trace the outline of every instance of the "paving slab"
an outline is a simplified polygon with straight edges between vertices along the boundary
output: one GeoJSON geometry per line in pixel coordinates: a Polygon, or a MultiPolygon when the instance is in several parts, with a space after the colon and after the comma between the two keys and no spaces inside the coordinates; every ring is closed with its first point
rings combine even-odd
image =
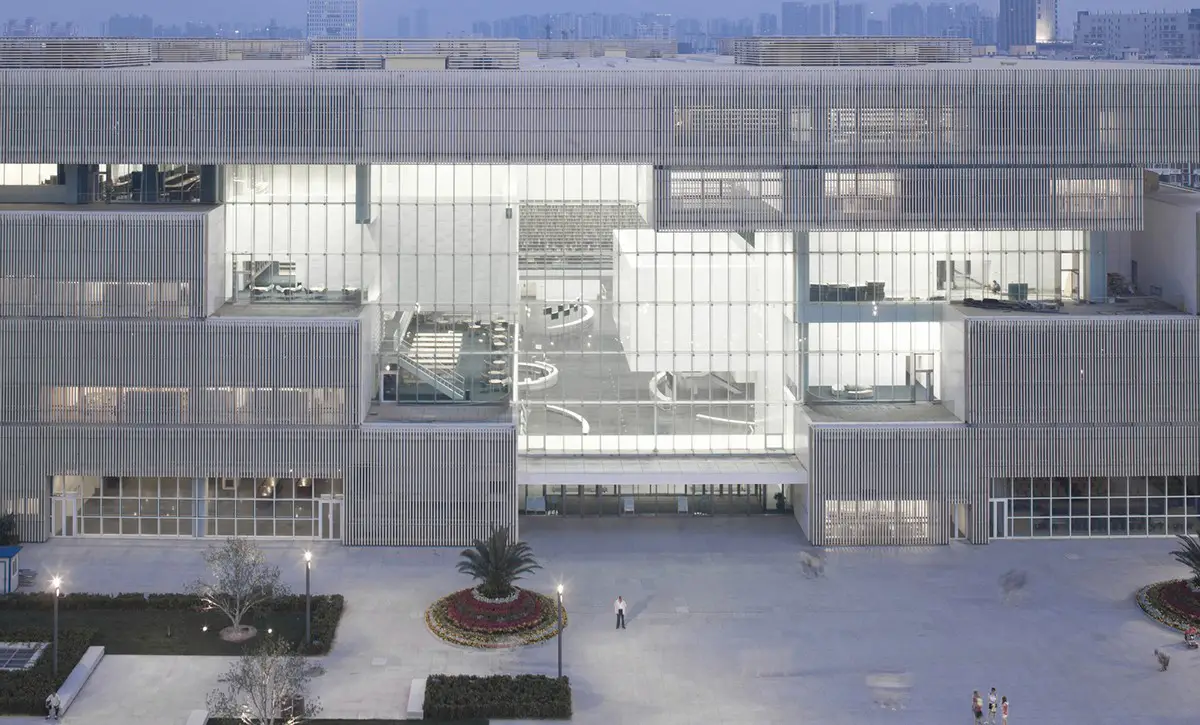
{"type": "MultiPolygon", "coordinates": [[[[1145,619],[1131,597],[1140,585],[1186,573],[1169,556],[1173,540],[1011,541],[976,546],[829,550],[825,578],[805,579],[798,553],[808,548],[794,522],[779,516],[610,519],[523,518],[522,533],[545,567],[526,583],[548,593],[562,581],[571,621],[563,640],[565,673],[573,679],[577,723],[890,725],[966,723],[971,690],[995,687],[1012,701],[1012,724],[1193,725],[1200,706],[1200,654],[1183,650],[1179,635],[1145,619]],[[864,682],[868,674],[907,671],[915,682],[908,710],[896,712],[876,707],[864,682]],[[1002,603],[997,578],[1014,567],[1029,572],[1027,592],[1017,603],[1002,603]],[[615,631],[612,601],[619,593],[629,601],[628,629],[615,631]],[[1158,646],[1174,653],[1170,671],[1159,674],[1152,652],[1158,646]]],[[[511,651],[475,651],[444,644],[426,630],[421,615],[433,599],[469,583],[454,571],[457,550],[361,548],[321,545],[314,547],[313,591],[343,593],[348,604],[336,644],[313,688],[329,717],[403,718],[411,680],[432,673],[556,673],[557,651],[554,641],[511,651]]],[[[206,541],[59,540],[23,550],[23,566],[63,574],[69,591],[176,591],[203,573],[200,553],[206,541]]],[[[66,722],[108,725],[110,713],[125,707],[121,725],[164,725],[162,718],[201,707],[223,665],[220,658],[170,658],[200,662],[155,668],[141,658],[107,657],[66,722]]],[[[269,542],[262,545],[294,588],[303,588],[303,542],[269,542]]]]}

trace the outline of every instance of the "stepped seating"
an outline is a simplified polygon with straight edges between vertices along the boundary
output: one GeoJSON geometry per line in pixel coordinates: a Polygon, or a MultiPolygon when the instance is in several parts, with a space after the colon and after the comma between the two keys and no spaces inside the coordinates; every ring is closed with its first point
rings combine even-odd
{"type": "Polygon", "coordinates": [[[418,332],[413,336],[409,356],[423,367],[439,374],[447,374],[456,372],[461,354],[463,335],[457,332],[446,332],[440,333],[418,332]]]}
{"type": "Polygon", "coordinates": [[[613,252],[612,234],[615,229],[639,229],[649,227],[634,204],[533,204],[527,203],[520,206],[519,229],[519,266],[523,269],[611,269],[613,252]]]}

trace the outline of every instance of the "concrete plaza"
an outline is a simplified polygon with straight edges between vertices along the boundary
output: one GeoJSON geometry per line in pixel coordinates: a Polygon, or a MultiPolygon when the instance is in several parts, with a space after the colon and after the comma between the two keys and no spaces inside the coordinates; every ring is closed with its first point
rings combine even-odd
{"type": "MultiPolygon", "coordinates": [[[[1183,651],[1180,636],[1147,620],[1131,598],[1139,585],[1185,574],[1169,557],[1172,540],[1012,541],[983,546],[830,550],[824,579],[805,579],[798,555],[806,546],[793,519],[759,516],[726,518],[592,519],[523,519],[521,529],[545,568],[526,584],[549,593],[562,580],[571,621],[564,638],[565,671],[574,681],[577,723],[690,724],[938,725],[970,722],[970,692],[995,686],[1012,701],[1012,725],[1171,725],[1195,722],[1200,706],[1200,653],[1183,651]],[[863,679],[874,671],[909,671],[915,681],[908,710],[895,712],[875,707],[863,679]],[[996,578],[1012,567],[1029,571],[1028,591],[1017,603],[1002,604],[996,578]],[[628,630],[615,632],[611,601],[620,593],[630,602],[628,630]],[[1152,651],[1165,646],[1174,656],[1169,672],[1158,673],[1152,651]]],[[[470,583],[453,570],[458,550],[346,548],[322,544],[314,549],[313,591],[345,594],[347,608],[334,649],[314,687],[328,717],[403,717],[411,679],[433,673],[547,673],[556,669],[555,642],[504,652],[480,652],[446,645],[427,632],[421,614],[433,599],[470,583]]],[[[173,725],[202,704],[227,662],[221,658],[160,658],[107,657],[65,720],[68,725],[173,725]]],[[[200,553],[208,541],[59,540],[23,550],[22,566],[63,575],[69,592],[176,591],[203,574],[200,553]]],[[[302,542],[264,542],[295,590],[303,591],[302,542]]]]}

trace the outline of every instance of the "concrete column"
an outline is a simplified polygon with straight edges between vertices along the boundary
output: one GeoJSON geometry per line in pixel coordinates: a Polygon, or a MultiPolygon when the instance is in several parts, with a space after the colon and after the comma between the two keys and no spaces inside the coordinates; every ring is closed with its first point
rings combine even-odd
{"type": "Polygon", "coordinates": [[[1088,234],[1087,256],[1085,261],[1087,286],[1086,294],[1089,300],[1096,301],[1102,301],[1107,297],[1108,233],[1093,231],[1088,234]]]}
{"type": "Polygon", "coordinates": [[[66,187],[65,198],[67,204],[77,204],[88,203],[98,191],[98,165],[58,165],[58,183],[66,187]]]}
{"type": "Polygon", "coordinates": [[[801,393],[800,404],[807,404],[809,371],[809,359],[808,306],[810,302],[810,250],[809,235],[807,231],[795,230],[793,234],[795,262],[796,332],[799,361],[798,366],[799,379],[797,383],[801,393]]]}
{"type": "Polygon", "coordinates": [[[206,478],[194,478],[192,482],[193,486],[193,536],[199,538],[205,536],[206,532],[207,509],[206,508],[206,478]]]}
{"type": "Polygon", "coordinates": [[[158,202],[161,190],[159,187],[159,169],[158,165],[150,164],[146,164],[142,166],[141,191],[138,201],[150,203],[158,202]]]}
{"type": "Polygon", "coordinates": [[[223,203],[224,180],[223,167],[212,165],[203,165],[200,169],[200,202],[206,204],[218,204],[223,203]]]}
{"type": "Polygon", "coordinates": [[[371,223],[371,199],[372,195],[371,180],[371,165],[360,165],[355,166],[355,199],[356,223],[362,225],[371,223]]]}

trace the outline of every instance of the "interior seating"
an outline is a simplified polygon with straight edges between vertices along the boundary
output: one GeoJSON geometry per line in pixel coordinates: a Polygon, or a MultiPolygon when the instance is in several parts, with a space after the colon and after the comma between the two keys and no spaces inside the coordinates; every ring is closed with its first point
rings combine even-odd
{"type": "Polygon", "coordinates": [[[541,269],[611,269],[613,261],[612,232],[617,229],[634,229],[649,228],[635,204],[533,204],[527,203],[520,206],[519,229],[519,264],[522,269],[536,268],[541,269]]]}

